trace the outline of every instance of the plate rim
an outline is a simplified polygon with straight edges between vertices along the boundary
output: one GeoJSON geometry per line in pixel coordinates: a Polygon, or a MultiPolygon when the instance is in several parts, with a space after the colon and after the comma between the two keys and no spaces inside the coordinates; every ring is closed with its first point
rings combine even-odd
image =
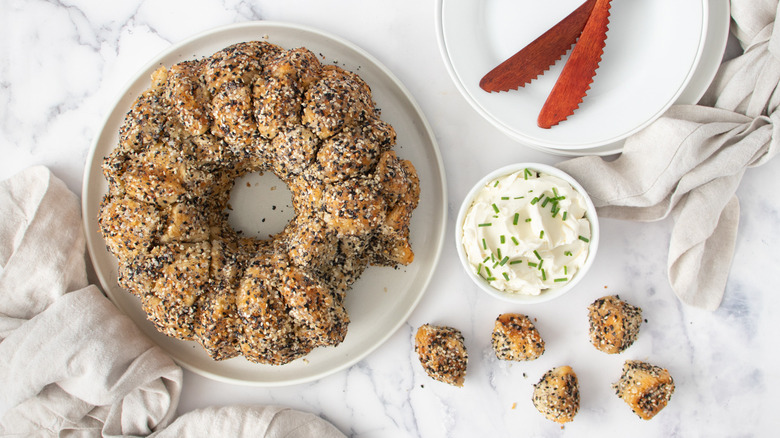
{"type": "Polygon", "coordinates": [[[683,85],[677,89],[673,99],[668,102],[651,118],[616,141],[603,141],[599,144],[574,147],[562,147],[558,145],[537,143],[529,137],[521,134],[501,123],[478,103],[465,87],[455,69],[450,56],[444,33],[443,12],[444,0],[436,0],[435,5],[435,31],[439,49],[447,71],[457,89],[470,105],[475,110],[492,125],[516,142],[533,149],[559,156],[572,156],[593,155],[606,156],[622,152],[625,139],[647,127],[665,113],[672,105],[682,103],[694,104],[702,97],[716,74],[725,49],[730,23],[729,3],[709,0],[702,0],[702,28],[695,60],[685,78],[683,85]],[[708,42],[712,43],[712,19],[714,15],[721,20],[715,28],[722,36],[713,47],[708,47],[708,42]],[[706,66],[710,71],[700,72],[701,62],[705,56],[717,56],[718,62],[706,66]],[[690,99],[696,97],[696,102],[679,102],[682,97],[690,99]],[[693,85],[699,89],[694,92],[690,92],[693,85]]]}
{"type": "MultiPolygon", "coordinates": [[[[414,298],[392,327],[376,339],[364,350],[333,367],[308,376],[283,380],[248,380],[211,372],[174,356],[166,351],[180,366],[205,377],[227,383],[264,387],[274,387],[294,385],[318,380],[352,366],[366,357],[382,345],[406,323],[430,285],[443,251],[448,213],[447,179],[439,146],[432,128],[421,107],[405,85],[382,62],[358,45],[341,37],[313,27],[282,21],[256,20],[214,27],[197,33],[157,52],[130,77],[113,98],[95,134],[86,157],[82,180],[81,203],[82,223],[89,260],[98,279],[103,293],[123,314],[128,314],[112,296],[111,290],[114,286],[109,284],[106,273],[101,271],[95,262],[98,249],[104,242],[96,240],[90,229],[90,218],[93,213],[89,209],[95,201],[90,198],[96,178],[102,175],[101,167],[96,161],[98,148],[111,120],[134,83],[164,58],[172,55],[185,46],[203,39],[238,30],[258,30],[269,33],[279,28],[313,34],[349,49],[367,60],[399,90],[414,111],[413,117],[420,125],[430,146],[430,153],[434,159],[431,165],[439,172],[434,185],[440,185],[441,191],[435,195],[440,201],[434,211],[434,219],[441,225],[433,237],[434,247],[430,261],[430,271],[423,273],[424,277],[414,298]]],[[[262,34],[258,39],[267,39],[268,34],[262,34]]],[[[153,339],[154,345],[160,345],[153,339]]]]}

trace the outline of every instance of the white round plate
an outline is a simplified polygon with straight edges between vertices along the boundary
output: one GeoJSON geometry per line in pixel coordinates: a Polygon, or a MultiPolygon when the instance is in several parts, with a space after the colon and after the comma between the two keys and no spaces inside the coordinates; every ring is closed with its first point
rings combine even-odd
{"type": "Polygon", "coordinates": [[[605,50],[591,88],[577,111],[565,121],[549,129],[539,128],[536,124],[537,116],[565,63],[567,55],[537,79],[521,89],[489,94],[479,87],[479,81],[488,71],[532,41],[579,6],[583,0],[560,0],[553,3],[528,0],[505,0],[467,1],[439,0],[438,19],[440,44],[448,68],[459,89],[476,110],[493,124],[519,142],[541,149],[577,153],[597,151],[618,142],[646,126],[658,117],[681,96],[693,78],[704,52],[708,33],[709,5],[707,0],[649,0],[613,1],[605,50]]]}
{"type": "MultiPolygon", "coordinates": [[[[697,104],[709,87],[721,64],[728,41],[730,24],[730,3],[724,0],[710,0],[708,7],[707,34],[702,56],[690,81],[684,91],[677,99],[675,104],[697,104]]],[[[567,156],[597,155],[602,156],[617,154],[622,150],[625,140],[621,140],[610,144],[593,148],[570,150],[547,148],[543,150],[554,155],[567,156]]]]}
{"type": "MultiPolygon", "coordinates": [[[[235,383],[265,386],[289,385],[314,380],[352,365],[378,347],[406,321],[427,287],[441,252],[446,224],[446,188],[443,166],[434,135],[419,107],[406,89],[390,71],[369,54],[350,42],[314,29],[284,23],[266,22],[249,22],[218,28],[177,44],[154,58],[121,93],[95,141],[85,169],[82,210],[86,229],[87,245],[97,275],[108,297],[181,365],[207,377],[235,383]],[[101,168],[102,160],[117,144],[120,124],[135,98],[150,85],[149,75],[160,65],[171,65],[184,60],[209,55],[231,44],[252,40],[264,40],[287,48],[306,47],[320,56],[323,63],[335,63],[360,75],[370,86],[383,119],[397,130],[397,154],[414,164],[420,177],[421,199],[412,219],[411,242],[415,252],[415,260],[410,266],[398,268],[369,267],[348,293],[345,302],[351,321],[346,339],[339,346],[318,348],[305,357],[281,366],[255,364],[241,357],[222,361],[213,361],[198,344],[174,339],[161,334],[148,322],[137,298],[118,286],[116,260],[106,249],[97,224],[99,204],[107,189],[101,168]]],[[[241,206],[233,204],[234,211],[243,214],[241,206]]]]}

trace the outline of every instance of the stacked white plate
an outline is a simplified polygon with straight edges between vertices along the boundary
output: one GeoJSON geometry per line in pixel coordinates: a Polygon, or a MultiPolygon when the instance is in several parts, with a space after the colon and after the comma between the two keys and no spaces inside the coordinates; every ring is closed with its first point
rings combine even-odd
{"type": "Polygon", "coordinates": [[[528,44],[578,7],[584,0],[559,0],[555,2],[540,2],[532,0],[439,0],[437,14],[439,45],[447,67],[457,87],[473,107],[491,123],[517,141],[530,147],[559,155],[607,155],[621,152],[625,139],[653,122],[675,103],[696,103],[706,91],[720,64],[728,37],[730,14],[728,2],[723,0],[617,0],[612,2],[609,30],[602,60],[587,96],[572,116],[548,130],[536,126],[537,116],[567,59],[568,54],[537,79],[520,89],[489,94],[479,87],[479,81],[486,73],[528,44]]]}

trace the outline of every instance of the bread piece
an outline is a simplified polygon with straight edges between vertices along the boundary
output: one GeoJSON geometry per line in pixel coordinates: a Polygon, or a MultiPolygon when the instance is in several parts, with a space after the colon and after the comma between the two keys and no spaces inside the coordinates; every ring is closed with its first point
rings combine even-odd
{"type": "Polygon", "coordinates": [[[460,331],[450,327],[425,324],[418,329],[415,338],[415,348],[422,366],[428,375],[434,379],[454,386],[463,387],[467,366],[468,356],[463,337],[460,331]]]}
{"type": "Polygon", "coordinates": [[[159,67],[152,75],[152,85],[134,101],[120,128],[118,145],[102,162],[109,190],[100,207],[99,228],[117,262],[117,282],[140,298],[144,310],[160,332],[181,339],[198,341],[213,359],[221,360],[241,354],[251,361],[280,366],[308,353],[315,347],[339,344],[345,337],[349,320],[344,303],[345,293],[370,264],[392,266],[411,263],[414,257],[409,238],[410,219],[419,199],[419,180],[412,164],[395,156],[396,132],[381,119],[369,87],[359,76],[334,65],[322,66],[317,55],[305,48],[287,50],[261,40],[234,44],[204,58],[159,67]],[[245,237],[229,223],[231,190],[240,176],[271,171],[290,189],[295,216],[281,232],[266,238],[245,237]]]}
{"type": "Polygon", "coordinates": [[[623,373],[621,377],[613,386],[618,396],[625,401],[640,418],[647,420],[652,418],[667,405],[675,388],[674,382],[668,370],[640,361],[627,360],[623,367],[623,373]]]}
{"type": "Polygon", "coordinates": [[[573,421],[574,417],[578,411],[580,403],[580,397],[577,377],[570,366],[560,366],[546,372],[535,386],[532,401],[537,410],[550,420],[561,424],[573,421]]]}
{"type": "Polygon", "coordinates": [[[615,354],[623,351],[633,344],[638,334],[642,319],[641,318],[642,313],[641,309],[622,300],[616,295],[599,298],[589,306],[590,338],[592,344],[599,350],[609,354],[615,354]]]}
{"type": "Polygon", "coordinates": [[[521,361],[535,360],[544,353],[545,348],[545,344],[538,331],[527,315],[508,313],[497,316],[492,336],[492,346],[498,359],[504,360],[521,361]]]}

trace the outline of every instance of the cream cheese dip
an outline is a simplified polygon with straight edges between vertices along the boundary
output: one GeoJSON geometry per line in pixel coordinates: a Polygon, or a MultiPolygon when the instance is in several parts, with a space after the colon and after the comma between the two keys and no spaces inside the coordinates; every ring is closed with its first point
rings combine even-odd
{"type": "Polygon", "coordinates": [[[530,295],[538,295],[547,289],[560,287],[570,282],[583,266],[588,258],[591,227],[586,215],[587,204],[584,196],[563,179],[527,168],[511,174],[491,180],[478,192],[466,214],[462,228],[462,244],[471,269],[496,289],[510,293],[530,295]]]}

